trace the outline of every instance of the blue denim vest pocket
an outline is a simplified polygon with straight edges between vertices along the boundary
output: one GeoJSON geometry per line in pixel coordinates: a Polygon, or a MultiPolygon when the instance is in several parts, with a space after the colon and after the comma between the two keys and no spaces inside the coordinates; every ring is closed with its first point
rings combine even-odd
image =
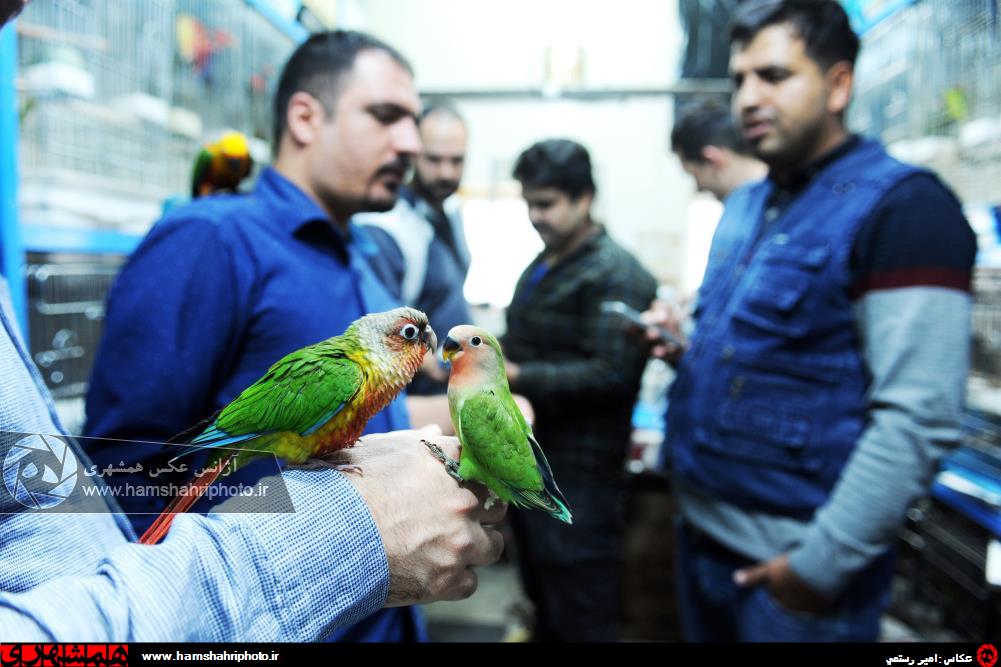
{"type": "Polygon", "coordinates": [[[831,253],[827,247],[805,248],[798,246],[773,244],[754,269],[756,279],[752,282],[745,296],[737,305],[733,314],[735,320],[765,332],[787,338],[800,338],[806,335],[815,319],[811,312],[816,302],[803,300],[805,296],[811,292],[823,268],[830,259],[831,253]]]}
{"type": "Polygon", "coordinates": [[[738,355],[730,373],[722,380],[729,389],[715,411],[714,427],[708,438],[697,439],[696,447],[711,450],[718,456],[801,473],[816,474],[825,466],[825,453],[817,443],[818,416],[821,398],[835,386],[842,374],[837,368],[798,363],[785,360],[738,355]]]}

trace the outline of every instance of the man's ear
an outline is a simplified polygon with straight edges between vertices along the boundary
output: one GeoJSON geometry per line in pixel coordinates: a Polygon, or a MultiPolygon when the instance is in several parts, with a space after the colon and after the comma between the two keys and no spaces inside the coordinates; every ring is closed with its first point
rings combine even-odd
{"type": "Polygon", "coordinates": [[[326,113],[318,100],[308,93],[300,91],[291,95],[286,111],[287,134],[297,145],[307,146],[315,140],[320,127],[326,119],[326,113]]]}
{"type": "Polygon", "coordinates": [[[827,110],[831,113],[840,115],[844,113],[849,104],[852,94],[854,76],[853,69],[850,63],[846,61],[838,61],[827,70],[826,77],[830,92],[827,104],[827,110]]]}
{"type": "Polygon", "coordinates": [[[713,167],[718,169],[726,165],[729,161],[729,157],[727,149],[711,145],[708,145],[702,148],[701,153],[702,158],[709,163],[713,167]]]}

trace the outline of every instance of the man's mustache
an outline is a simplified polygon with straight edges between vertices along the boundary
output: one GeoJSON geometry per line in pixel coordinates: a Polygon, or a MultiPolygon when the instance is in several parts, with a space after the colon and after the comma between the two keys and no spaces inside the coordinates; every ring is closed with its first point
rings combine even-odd
{"type": "Polygon", "coordinates": [[[404,180],[412,165],[412,160],[404,155],[395,160],[380,167],[376,173],[376,177],[384,175],[392,175],[398,177],[400,180],[404,180]]]}

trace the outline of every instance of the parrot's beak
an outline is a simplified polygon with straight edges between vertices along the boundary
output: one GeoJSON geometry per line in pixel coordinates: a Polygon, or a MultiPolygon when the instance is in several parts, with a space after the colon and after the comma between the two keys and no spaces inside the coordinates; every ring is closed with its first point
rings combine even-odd
{"type": "Polygon", "coordinates": [[[442,357],[444,361],[449,362],[461,349],[460,345],[456,340],[449,336],[447,336],[444,342],[442,350],[442,357]]]}
{"type": "Polygon", "coordinates": [[[427,352],[431,352],[433,354],[437,347],[437,340],[436,335],[432,327],[428,324],[423,334],[422,339],[426,347],[427,352]]]}

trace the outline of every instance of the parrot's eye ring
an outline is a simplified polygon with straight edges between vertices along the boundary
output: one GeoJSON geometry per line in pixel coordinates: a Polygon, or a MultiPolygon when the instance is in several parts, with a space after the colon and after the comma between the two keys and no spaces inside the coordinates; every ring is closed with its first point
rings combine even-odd
{"type": "Polygon", "coordinates": [[[398,334],[404,338],[404,339],[412,341],[417,339],[419,333],[419,329],[415,325],[408,323],[401,328],[398,334]]]}
{"type": "Polygon", "coordinates": [[[481,345],[482,341],[481,337],[475,336],[470,339],[470,341],[471,345],[475,347],[481,345]]]}

